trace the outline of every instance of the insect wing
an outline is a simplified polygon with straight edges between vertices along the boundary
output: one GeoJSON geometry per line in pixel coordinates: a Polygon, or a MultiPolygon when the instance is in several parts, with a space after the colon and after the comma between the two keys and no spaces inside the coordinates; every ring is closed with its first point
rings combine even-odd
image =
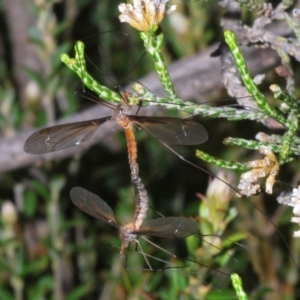
{"type": "Polygon", "coordinates": [[[130,116],[130,119],[140,127],[145,130],[148,134],[168,144],[181,145],[197,145],[205,142],[208,138],[208,134],[205,128],[199,123],[189,119],[174,118],[164,117],[150,117],[130,116]]]}
{"type": "Polygon", "coordinates": [[[86,121],[59,125],[43,129],[32,134],[26,141],[24,147],[24,151],[31,154],[40,154],[52,152],[61,150],[70,147],[81,144],[91,138],[94,134],[98,127],[106,121],[111,119],[111,117],[105,117],[105,118],[86,121]]]}
{"type": "Polygon", "coordinates": [[[151,220],[146,224],[141,227],[137,233],[138,234],[142,234],[159,237],[171,238],[175,239],[176,238],[184,238],[194,234],[198,231],[198,225],[196,221],[187,218],[181,217],[162,217],[164,218],[159,218],[151,220]]]}
{"type": "Polygon", "coordinates": [[[76,187],[71,190],[70,195],[72,201],[79,209],[92,216],[98,219],[100,219],[117,228],[119,227],[115,219],[114,213],[109,205],[103,200],[98,196],[80,187],[76,187]]]}

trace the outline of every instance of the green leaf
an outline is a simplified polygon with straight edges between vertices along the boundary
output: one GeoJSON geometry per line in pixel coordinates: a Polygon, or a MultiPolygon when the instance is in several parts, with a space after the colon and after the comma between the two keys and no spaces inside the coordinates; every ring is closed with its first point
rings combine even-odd
{"type": "Polygon", "coordinates": [[[66,299],[67,300],[74,300],[81,299],[89,292],[89,288],[88,288],[87,284],[83,284],[85,285],[82,285],[78,287],[70,293],[66,299]]]}
{"type": "Polygon", "coordinates": [[[0,299],[10,300],[14,300],[15,299],[13,295],[7,290],[3,287],[0,286],[0,299]]]}
{"type": "Polygon", "coordinates": [[[39,194],[40,195],[46,200],[48,200],[50,196],[48,189],[40,182],[35,180],[33,182],[32,180],[32,185],[34,188],[39,194]]]}
{"type": "Polygon", "coordinates": [[[35,81],[42,90],[44,90],[46,86],[46,82],[42,76],[40,72],[24,67],[23,70],[27,75],[35,81]]]}
{"type": "Polygon", "coordinates": [[[49,265],[49,257],[46,255],[43,256],[29,263],[27,262],[23,269],[22,274],[24,276],[31,274],[38,274],[45,271],[49,265]]]}
{"type": "Polygon", "coordinates": [[[26,216],[30,218],[31,217],[33,217],[36,212],[37,204],[38,201],[36,192],[32,190],[29,190],[25,192],[25,197],[24,195],[25,200],[25,204],[24,211],[26,216]]]}

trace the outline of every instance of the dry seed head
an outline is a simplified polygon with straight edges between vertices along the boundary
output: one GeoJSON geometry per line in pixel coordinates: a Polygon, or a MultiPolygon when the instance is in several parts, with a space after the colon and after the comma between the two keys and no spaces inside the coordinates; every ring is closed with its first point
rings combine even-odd
{"type": "Polygon", "coordinates": [[[266,146],[262,146],[259,151],[266,156],[264,159],[255,161],[248,162],[248,166],[252,168],[252,170],[246,172],[241,175],[241,179],[237,188],[240,189],[240,194],[248,196],[248,197],[259,192],[260,188],[259,184],[254,185],[253,183],[257,181],[259,178],[266,177],[266,187],[265,189],[267,193],[272,194],[273,190],[273,186],[275,181],[275,178],[279,171],[279,165],[275,154],[266,146]]]}
{"type": "Polygon", "coordinates": [[[270,175],[267,177],[265,191],[266,189],[266,193],[271,194],[272,194],[273,190],[273,186],[275,181],[275,176],[271,174],[273,172],[270,172],[270,175]]]}
{"type": "MultiPolygon", "coordinates": [[[[291,222],[300,225],[300,187],[298,184],[298,188],[293,188],[292,190],[288,190],[288,188],[284,194],[277,197],[278,202],[285,205],[292,206],[293,208],[293,212],[294,216],[291,218],[291,222]]],[[[300,230],[294,232],[293,237],[300,237],[300,230]]]]}
{"type": "MultiPolygon", "coordinates": [[[[291,222],[296,223],[299,225],[300,225],[300,218],[294,217],[292,217],[291,220],[291,222]]],[[[293,236],[294,237],[300,237],[300,230],[296,231],[294,231],[293,236]]]]}
{"type": "Polygon", "coordinates": [[[267,156],[269,155],[273,157],[275,157],[274,153],[271,151],[271,149],[266,146],[261,146],[259,150],[260,152],[261,153],[267,156]]]}
{"type": "Polygon", "coordinates": [[[299,188],[295,188],[297,189],[293,189],[293,192],[291,196],[291,200],[289,204],[289,206],[290,206],[294,207],[293,212],[295,215],[300,217],[300,192],[299,188]]]}
{"type": "Polygon", "coordinates": [[[260,132],[256,134],[255,139],[262,142],[268,142],[272,143],[271,142],[275,143],[276,141],[277,140],[273,137],[266,134],[262,132],[260,132]]]}
{"type": "Polygon", "coordinates": [[[293,235],[293,237],[300,237],[300,229],[299,231],[295,231],[293,235]]]}
{"type": "Polygon", "coordinates": [[[240,191],[241,192],[236,194],[237,197],[241,197],[243,195],[249,197],[258,193],[259,191],[260,193],[260,185],[258,184],[252,184],[252,182],[242,179],[241,179],[238,185],[238,188],[240,191]]]}

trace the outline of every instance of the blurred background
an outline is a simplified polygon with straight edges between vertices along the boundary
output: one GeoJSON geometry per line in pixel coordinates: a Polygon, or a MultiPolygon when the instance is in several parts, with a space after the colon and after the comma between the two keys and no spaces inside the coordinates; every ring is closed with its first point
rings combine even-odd
{"type": "MultiPolygon", "coordinates": [[[[35,131],[49,125],[112,115],[113,111],[80,97],[84,87],[77,76],[61,63],[60,54],[67,53],[73,58],[75,41],[82,40],[85,44],[89,72],[101,83],[113,89],[117,86],[129,88],[135,81],[140,81],[155,93],[163,93],[155,74],[151,60],[145,53],[138,33],[127,25],[119,22],[118,1],[67,0],[63,1],[37,1],[3,0],[0,4],[0,81],[0,135],[0,204],[1,208],[0,239],[0,299],[194,299],[235,299],[228,276],[210,270],[210,266],[228,274],[236,272],[242,276],[246,291],[256,299],[296,299],[298,276],[297,267],[300,242],[291,238],[294,229],[290,223],[291,210],[279,207],[273,197],[257,196],[250,200],[264,212],[265,216],[249,203],[247,199],[236,199],[234,192],[215,182],[206,196],[206,191],[212,178],[206,173],[189,165],[177,157],[156,140],[137,130],[139,173],[148,191],[153,209],[149,214],[150,219],[162,215],[192,217],[199,221],[200,234],[222,234],[222,237],[207,237],[213,245],[193,237],[186,242],[154,238],[159,246],[183,258],[177,259],[146,243],[142,245],[144,252],[172,263],[173,268],[161,271],[168,263],[153,260],[154,271],[143,271],[147,266],[142,256],[131,246],[126,263],[118,258],[120,240],[116,229],[83,213],[70,202],[69,193],[72,187],[80,186],[98,195],[111,206],[120,224],[126,224],[132,217],[134,196],[130,180],[125,135],[116,124],[102,126],[93,141],[77,148],[46,155],[30,155],[23,152],[24,141],[35,131]],[[209,215],[212,209],[209,198],[220,204],[215,211],[216,215],[209,215]],[[186,258],[201,262],[204,266],[184,260],[186,258]],[[296,262],[291,261],[292,254],[296,262]]],[[[219,105],[225,105],[226,92],[220,81],[220,66],[218,58],[209,58],[209,54],[216,49],[223,36],[220,20],[224,12],[217,1],[191,1],[177,0],[170,4],[177,4],[177,10],[164,20],[162,26],[165,37],[164,58],[174,72],[183,73],[176,77],[175,87],[184,100],[203,102],[219,105]],[[180,86],[180,81],[194,83],[180,86]]],[[[218,170],[196,159],[194,155],[196,148],[221,158],[238,161],[255,159],[253,152],[222,146],[222,140],[228,136],[250,138],[263,127],[250,121],[236,122],[198,117],[209,133],[209,141],[198,147],[175,147],[181,156],[216,174],[218,170]]],[[[144,108],[140,114],[186,117],[183,113],[154,108],[144,108]]],[[[281,176],[288,182],[296,182],[298,170],[295,162],[282,169],[281,176]]],[[[277,79],[271,69],[261,90],[267,91],[267,85],[277,79]]],[[[238,174],[222,175],[235,187],[238,174]]],[[[253,23],[254,15],[244,10],[243,20],[253,23]]]]}

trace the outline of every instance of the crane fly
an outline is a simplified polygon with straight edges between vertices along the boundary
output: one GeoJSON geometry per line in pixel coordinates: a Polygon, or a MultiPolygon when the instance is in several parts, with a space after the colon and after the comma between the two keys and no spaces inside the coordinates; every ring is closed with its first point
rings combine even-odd
{"type": "Polygon", "coordinates": [[[70,195],[72,202],[81,210],[90,215],[107,223],[120,230],[120,236],[122,243],[120,250],[120,257],[123,258],[126,249],[132,241],[136,242],[144,256],[146,262],[149,268],[152,269],[150,264],[146,256],[143,252],[137,238],[140,236],[147,241],[149,240],[141,235],[146,235],[174,239],[181,238],[185,238],[198,232],[198,223],[194,220],[183,217],[163,217],[151,220],[147,223],[143,225],[133,221],[121,227],[117,222],[112,209],[107,203],[98,196],[80,187],[76,187],[71,190],[70,195]]]}
{"type": "MultiPolygon", "coordinates": [[[[125,258],[125,251],[129,246],[132,241],[136,242],[139,249],[138,253],[142,254],[149,269],[143,269],[145,270],[154,271],[148,259],[148,257],[167,264],[171,263],[164,260],[145,253],[138,239],[139,236],[144,240],[173,258],[179,258],[178,256],[166,250],[143,236],[146,235],[170,239],[179,239],[188,237],[192,235],[198,236],[198,223],[194,220],[183,217],[176,217],[172,216],[168,217],[162,217],[148,221],[146,224],[141,225],[137,222],[133,221],[123,226],[119,225],[111,208],[107,203],[98,196],[80,187],[76,187],[71,190],[70,195],[72,202],[82,211],[95,218],[103,221],[118,229],[120,233],[120,238],[122,242],[119,254],[120,258],[125,258]]],[[[184,258],[185,261],[213,270],[225,276],[230,276],[226,273],[222,272],[222,271],[188,258],[184,258]]],[[[164,271],[168,269],[179,268],[172,265],[172,266],[154,270],[158,271],[164,271]]],[[[191,273],[187,273],[198,279],[203,280],[191,273]]]]}
{"type": "Polygon", "coordinates": [[[202,125],[189,119],[185,119],[165,117],[153,117],[135,116],[130,114],[130,106],[126,104],[130,93],[125,93],[123,97],[123,102],[116,107],[112,105],[110,106],[115,109],[115,115],[98,119],[55,126],[43,129],[30,136],[25,143],[24,149],[26,153],[39,154],[61,150],[73,146],[78,145],[90,139],[101,125],[108,121],[114,120],[124,129],[127,142],[129,164],[131,172],[131,180],[134,186],[135,194],[135,204],[139,209],[135,215],[136,219],[142,224],[146,216],[149,205],[148,195],[139,175],[139,169],[137,161],[137,147],[133,129],[133,125],[144,129],[150,135],[158,139],[164,144],[194,145],[202,143],[206,141],[208,137],[207,131],[202,125]]]}
{"type": "MultiPolygon", "coordinates": [[[[116,106],[111,105],[115,110],[114,116],[109,116],[97,119],[53,126],[38,131],[31,135],[26,141],[24,147],[24,151],[30,154],[42,154],[62,150],[73,146],[77,146],[85,142],[91,138],[100,126],[108,121],[117,121],[124,129],[129,128],[134,125],[145,130],[151,136],[167,144],[182,145],[197,145],[205,142],[208,138],[208,134],[205,128],[199,123],[189,119],[185,119],[169,117],[159,117],[137,116],[130,114],[130,107],[123,103],[116,106]]],[[[124,102],[129,93],[125,93],[124,102]]]]}

